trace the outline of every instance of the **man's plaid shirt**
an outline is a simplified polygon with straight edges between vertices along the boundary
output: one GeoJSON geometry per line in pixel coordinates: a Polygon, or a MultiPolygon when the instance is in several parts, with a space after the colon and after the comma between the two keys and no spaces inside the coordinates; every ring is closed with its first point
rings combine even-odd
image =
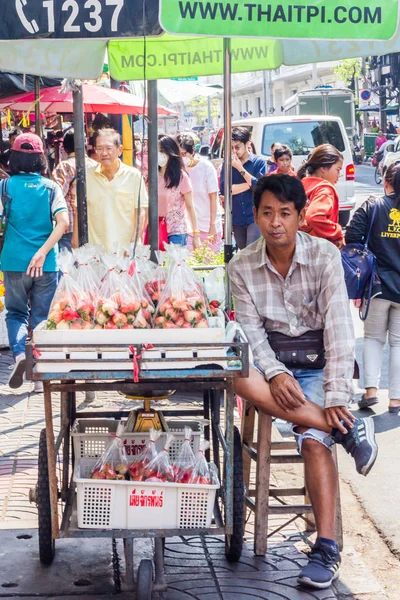
{"type": "Polygon", "coordinates": [[[326,357],[324,375],[325,408],[346,405],[353,396],[352,379],[353,375],[355,339],[349,301],[345,285],[340,253],[331,242],[298,232],[295,252],[291,266],[285,279],[273,268],[266,251],[265,240],[261,238],[237,254],[229,265],[229,273],[237,320],[242,326],[251,346],[255,361],[265,374],[266,381],[283,372],[291,373],[278,361],[268,342],[267,333],[276,331],[291,337],[297,337],[311,330],[324,329],[324,342],[326,357]]]}

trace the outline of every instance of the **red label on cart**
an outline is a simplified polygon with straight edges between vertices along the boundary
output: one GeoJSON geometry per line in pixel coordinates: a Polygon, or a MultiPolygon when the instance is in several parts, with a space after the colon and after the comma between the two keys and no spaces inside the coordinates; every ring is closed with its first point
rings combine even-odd
{"type": "Polygon", "coordinates": [[[163,508],[163,491],[157,494],[157,490],[152,490],[150,494],[147,490],[141,490],[133,489],[130,495],[130,506],[135,507],[148,507],[163,508]]]}
{"type": "Polygon", "coordinates": [[[143,440],[139,443],[136,443],[134,439],[130,441],[125,439],[123,443],[125,447],[126,454],[129,456],[135,456],[141,453],[145,447],[147,441],[143,440]]]}

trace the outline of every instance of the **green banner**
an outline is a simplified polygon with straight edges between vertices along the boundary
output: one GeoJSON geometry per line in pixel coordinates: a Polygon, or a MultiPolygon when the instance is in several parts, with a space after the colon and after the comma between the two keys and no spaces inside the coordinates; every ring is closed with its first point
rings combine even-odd
{"type": "Polygon", "coordinates": [[[199,35],[216,35],[230,37],[256,37],[312,39],[340,39],[387,40],[395,34],[398,18],[398,0],[301,0],[293,2],[286,0],[273,0],[269,2],[249,2],[249,0],[224,1],[208,0],[161,0],[160,21],[164,30],[172,34],[199,35]]]}
{"type": "MultiPolygon", "coordinates": [[[[143,39],[119,40],[110,41],[108,45],[109,66],[112,78],[120,81],[127,80],[160,79],[214,75],[223,74],[223,38],[187,37],[182,36],[176,37],[165,34],[160,37],[146,39],[145,44],[143,39]]],[[[281,43],[270,40],[263,40],[233,39],[232,44],[232,72],[236,73],[277,68],[282,64],[281,43]]]]}

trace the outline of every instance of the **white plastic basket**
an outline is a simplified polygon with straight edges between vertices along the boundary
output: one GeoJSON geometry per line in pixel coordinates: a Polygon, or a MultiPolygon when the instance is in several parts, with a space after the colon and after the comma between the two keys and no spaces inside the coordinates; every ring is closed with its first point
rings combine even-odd
{"type": "MultiPolygon", "coordinates": [[[[112,438],[111,434],[116,433],[119,421],[113,419],[77,419],[73,426],[71,434],[74,445],[75,461],[85,458],[97,458],[101,456],[112,438]]],[[[184,428],[186,425],[190,426],[193,432],[191,443],[194,454],[200,449],[201,427],[200,421],[182,421],[174,420],[170,421],[167,419],[167,424],[171,422],[172,427],[168,429],[172,431],[175,437],[169,449],[169,454],[171,461],[176,458],[184,441],[184,428]]],[[[122,439],[128,458],[135,456],[143,450],[149,440],[150,433],[125,433],[122,439]]],[[[157,441],[156,446],[157,451],[161,451],[167,435],[164,432],[157,441]]]]}
{"type": "Polygon", "coordinates": [[[96,480],[89,477],[95,463],[94,459],[82,459],[75,469],[74,476],[77,492],[77,507],[78,527],[93,529],[163,529],[167,528],[186,529],[201,529],[210,527],[213,513],[216,491],[220,486],[218,481],[209,485],[196,485],[169,483],[148,483],[144,482],[96,480]]]}

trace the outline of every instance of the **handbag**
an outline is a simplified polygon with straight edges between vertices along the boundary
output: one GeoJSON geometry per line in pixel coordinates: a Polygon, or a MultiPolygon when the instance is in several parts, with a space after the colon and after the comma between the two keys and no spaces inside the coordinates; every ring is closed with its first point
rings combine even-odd
{"type": "Polygon", "coordinates": [[[8,194],[9,177],[1,182],[1,199],[3,210],[1,217],[0,236],[0,253],[2,252],[4,245],[6,231],[10,214],[11,206],[11,198],[8,194]]]}
{"type": "Polygon", "coordinates": [[[369,306],[372,295],[372,291],[377,278],[376,265],[376,256],[369,250],[368,245],[372,228],[376,214],[377,206],[375,202],[371,219],[365,243],[351,243],[343,247],[341,251],[342,264],[344,271],[345,281],[349,299],[364,299],[366,302],[366,310],[363,315],[360,309],[360,319],[365,320],[368,314],[369,306]]]}
{"type": "Polygon", "coordinates": [[[326,364],[323,335],[324,330],[311,330],[298,337],[290,337],[284,334],[277,332],[272,332],[268,333],[268,341],[278,361],[284,364],[289,370],[298,369],[323,369],[326,364]]]}
{"type": "MultiPolygon", "coordinates": [[[[165,217],[159,217],[158,229],[159,245],[159,250],[165,250],[165,244],[168,244],[168,235],[166,219],[165,217]]],[[[148,227],[147,225],[144,235],[144,244],[148,246],[149,240],[149,234],[148,227]]]]}

